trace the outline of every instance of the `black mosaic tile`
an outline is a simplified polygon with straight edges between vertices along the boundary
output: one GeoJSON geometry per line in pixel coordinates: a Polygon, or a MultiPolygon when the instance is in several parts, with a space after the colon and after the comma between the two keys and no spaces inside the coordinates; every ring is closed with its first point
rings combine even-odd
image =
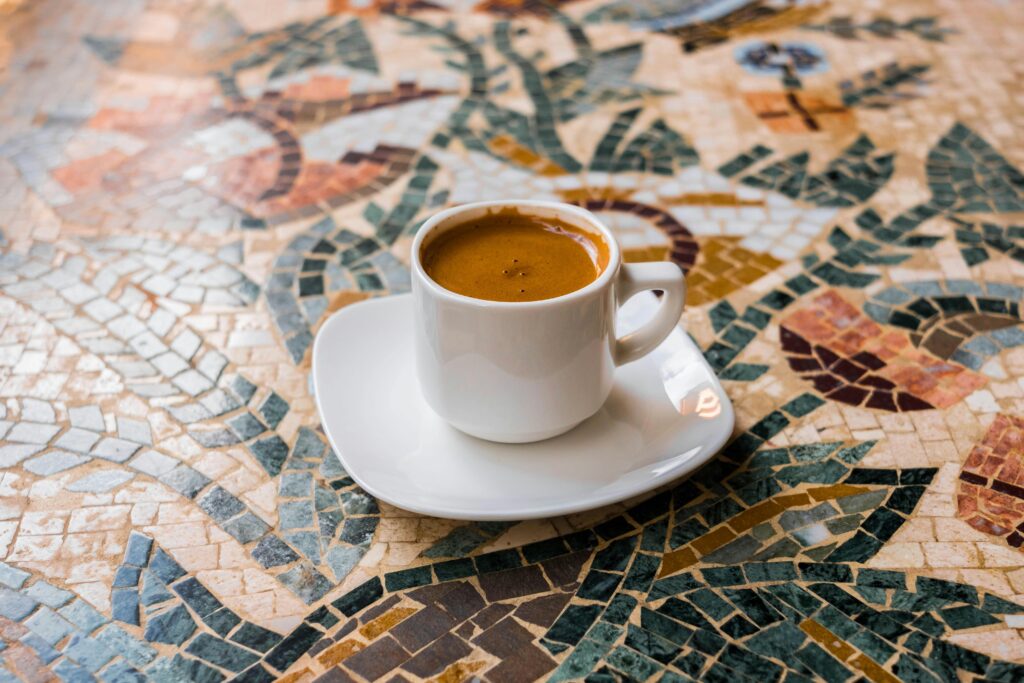
{"type": "Polygon", "coordinates": [[[263,566],[267,568],[279,566],[291,563],[299,559],[299,556],[285,543],[275,536],[271,535],[266,535],[256,546],[252,552],[252,557],[263,566]]]}
{"type": "Polygon", "coordinates": [[[553,557],[567,553],[569,549],[564,540],[560,538],[554,538],[525,545],[522,549],[523,556],[528,563],[534,563],[549,559],[553,557]]]}
{"type": "Polygon", "coordinates": [[[601,607],[596,605],[569,605],[544,636],[552,641],[574,645],[579,641],[597,618],[601,611],[601,607]]]}
{"type": "Polygon", "coordinates": [[[217,634],[225,638],[231,630],[241,622],[241,619],[233,612],[227,608],[221,608],[203,617],[203,622],[213,630],[217,634]]]}
{"type": "Polygon", "coordinates": [[[333,602],[333,606],[346,616],[352,616],[380,598],[383,593],[383,586],[379,578],[374,577],[355,588],[333,602]]]}
{"type": "Polygon", "coordinates": [[[153,555],[148,569],[159,579],[166,584],[172,583],[179,578],[185,575],[185,570],[159,547],[153,555]]]}
{"type": "Polygon", "coordinates": [[[173,585],[172,589],[184,600],[186,604],[201,617],[208,615],[222,607],[219,600],[194,578],[188,578],[173,585]]]}
{"type": "Polygon", "coordinates": [[[305,620],[308,623],[321,625],[325,629],[329,629],[339,622],[339,618],[332,613],[326,606],[322,606],[307,616],[305,620]]]}
{"type": "Polygon", "coordinates": [[[250,649],[263,653],[267,652],[283,638],[280,635],[249,622],[244,622],[241,627],[230,636],[230,640],[240,644],[250,649]]]}
{"type": "Polygon", "coordinates": [[[304,623],[297,627],[275,646],[264,658],[265,662],[279,671],[284,671],[315,644],[322,636],[322,632],[304,623]]]}
{"type": "Polygon", "coordinates": [[[613,539],[631,532],[635,531],[635,527],[623,516],[617,516],[595,527],[594,531],[601,539],[608,540],[613,539]]]}
{"type": "Polygon", "coordinates": [[[472,559],[464,558],[443,562],[433,565],[434,572],[440,581],[447,581],[466,577],[474,575],[476,571],[472,559]]]}
{"type": "Polygon", "coordinates": [[[196,631],[196,625],[186,608],[182,604],[165,611],[148,617],[144,635],[146,641],[180,645],[196,631]]]}
{"type": "Polygon", "coordinates": [[[430,583],[432,580],[431,570],[429,566],[425,566],[395,572],[391,572],[385,575],[385,585],[388,591],[397,591],[430,583]]]}
{"type": "Polygon", "coordinates": [[[256,662],[258,658],[255,654],[204,633],[200,633],[191,641],[185,651],[219,667],[236,672],[240,672],[256,662]]]}
{"type": "Polygon", "coordinates": [[[519,567],[522,563],[518,551],[513,549],[497,551],[477,556],[474,559],[477,569],[481,573],[494,572],[519,567]]]}

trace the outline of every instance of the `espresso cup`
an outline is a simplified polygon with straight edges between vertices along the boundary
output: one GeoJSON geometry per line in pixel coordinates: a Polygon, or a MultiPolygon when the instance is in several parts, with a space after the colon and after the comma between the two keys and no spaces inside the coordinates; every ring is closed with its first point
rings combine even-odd
{"type": "Polygon", "coordinates": [[[591,212],[572,205],[546,201],[517,200],[471,203],[444,210],[424,222],[412,244],[412,290],[414,301],[414,340],[418,378],[425,401],[443,419],[462,432],[490,441],[520,443],[541,440],[566,432],[598,411],[612,390],[614,367],[636,360],[656,348],[677,325],[686,299],[684,273],[671,262],[623,263],[620,249],[611,231],[591,212]],[[468,223],[493,211],[513,209],[523,216],[559,220],[592,233],[607,243],[609,258],[606,267],[592,282],[577,290],[554,298],[521,302],[490,301],[461,295],[443,288],[426,274],[421,258],[424,243],[451,228],[468,223]],[[647,289],[664,292],[658,312],[645,326],[619,339],[615,333],[617,307],[634,295],[647,289]]]}

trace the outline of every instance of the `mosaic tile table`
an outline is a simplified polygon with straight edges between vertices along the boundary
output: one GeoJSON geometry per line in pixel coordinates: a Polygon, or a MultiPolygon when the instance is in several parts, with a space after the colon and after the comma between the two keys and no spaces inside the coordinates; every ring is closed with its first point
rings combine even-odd
{"type": "Polygon", "coordinates": [[[1011,1],[586,0],[577,2],[136,0],[89,2],[0,2],[0,680],[132,681],[567,680],[1024,680],[1024,197],[1023,7],[1011,1]],[[510,196],[557,198],[587,207],[609,221],[633,260],[672,259],[689,271],[688,326],[738,407],[737,432],[724,452],[696,475],[644,499],[572,517],[519,523],[464,523],[413,516],[361,493],[324,441],[308,386],[310,340],[329,313],[356,301],[406,290],[409,239],[425,216],[455,202],[510,196]]]}

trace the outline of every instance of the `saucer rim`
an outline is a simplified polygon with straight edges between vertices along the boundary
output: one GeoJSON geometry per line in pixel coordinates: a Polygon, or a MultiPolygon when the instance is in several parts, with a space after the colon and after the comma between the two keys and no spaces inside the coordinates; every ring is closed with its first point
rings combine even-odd
{"type": "MultiPolygon", "coordinates": [[[[333,327],[360,307],[393,305],[398,306],[402,300],[413,298],[410,292],[376,297],[354,303],[335,312],[321,324],[313,343],[310,370],[315,403],[322,428],[333,451],[348,475],[367,493],[377,499],[402,510],[436,518],[472,521],[521,521],[555,517],[579,513],[622,502],[680,480],[713,458],[730,438],[735,426],[735,411],[732,403],[714,372],[710,373],[722,401],[723,414],[715,420],[724,423],[720,435],[715,440],[699,443],[705,454],[688,461],[673,473],[641,480],[640,484],[598,497],[588,498],[584,501],[550,505],[506,512],[485,512],[475,508],[470,509],[444,505],[425,506],[400,502],[367,482],[352,468],[331,432],[321,401],[317,371],[319,352],[328,327],[333,327]]],[[[498,444],[512,448],[525,444],[498,444]]],[[[688,343],[696,345],[687,335],[688,343]]],[[[479,438],[467,434],[467,438],[479,438]]],[[[707,361],[699,355],[706,366],[707,361]]],[[[555,440],[561,435],[550,437],[555,440]]],[[[412,380],[418,385],[416,377],[412,380]]]]}

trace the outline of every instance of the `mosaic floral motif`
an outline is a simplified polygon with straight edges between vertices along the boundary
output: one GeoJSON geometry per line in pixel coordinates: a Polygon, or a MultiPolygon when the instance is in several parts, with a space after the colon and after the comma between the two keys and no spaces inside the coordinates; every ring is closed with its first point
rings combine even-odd
{"type": "Polygon", "coordinates": [[[811,74],[826,71],[828,67],[825,55],[819,48],[810,44],[786,43],[779,45],[772,43],[752,43],[737,49],[736,60],[752,73],[770,75],[783,75],[787,73],[800,74],[811,74]]]}
{"type": "Polygon", "coordinates": [[[967,24],[941,4],[901,2],[875,16],[856,3],[784,0],[326,1],[318,3],[71,3],[59,17],[29,3],[0,3],[0,59],[6,79],[0,102],[0,607],[0,680],[135,681],[616,680],[1019,680],[1024,678],[1024,481],[1024,331],[1022,323],[1024,176],[1013,78],[957,78],[1005,67],[1021,19],[1006,5],[979,2],[967,24]],[[407,290],[410,240],[427,216],[443,206],[512,196],[561,200],[592,210],[616,234],[628,261],[672,260],[688,272],[687,328],[725,384],[737,410],[737,430],[720,455],[686,480],[617,506],[550,520],[478,523],[424,518],[381,503],[361,490],[322,435],[308,381],[309,349],[321,323],[342,306],[407,290]]]}
{"type": "Polygon", "coordinates": [[[1024,524],[1024,508],[1021,504],[1024,494],[1020,472],[1022,457],[1024,453],[1024,421],[1017,417],[999,414],[995,419],[982,441],[972,449],[959,476],[958,513],[971,526],[987,534],[1006,537],[1010,546],[1019,548],[1024,541],[1019,525],[1024,524]]]}
{"type": "Polygon", "coordinates": [[[939,358],[953,360],[974,370],[980,369],[986,360],[999,354],[1000,350],[1024,344],[1024,330],[1020,330],[1020,303],[1024,290],[1017,286],[994,283],[950,280],[945,282],[923,281],[892,287],[882,291],[863,308],[874,320],[910,330],[910,340],[915,346],[924,348],[939,358]]]}
{"type": "Polygon", "coordinates": [[[944,363],[913,350],[907,335],[895,330],[886,332],[832,290],[816,297],[812,306],[791,313],[780,322],[780,340],[791,368],[800,373],[829,398],[854,405],[865,402],[868,407],[889,410],[921,410],[952,405],[985,384],[985,379],[954,365],[944,363]]]}

